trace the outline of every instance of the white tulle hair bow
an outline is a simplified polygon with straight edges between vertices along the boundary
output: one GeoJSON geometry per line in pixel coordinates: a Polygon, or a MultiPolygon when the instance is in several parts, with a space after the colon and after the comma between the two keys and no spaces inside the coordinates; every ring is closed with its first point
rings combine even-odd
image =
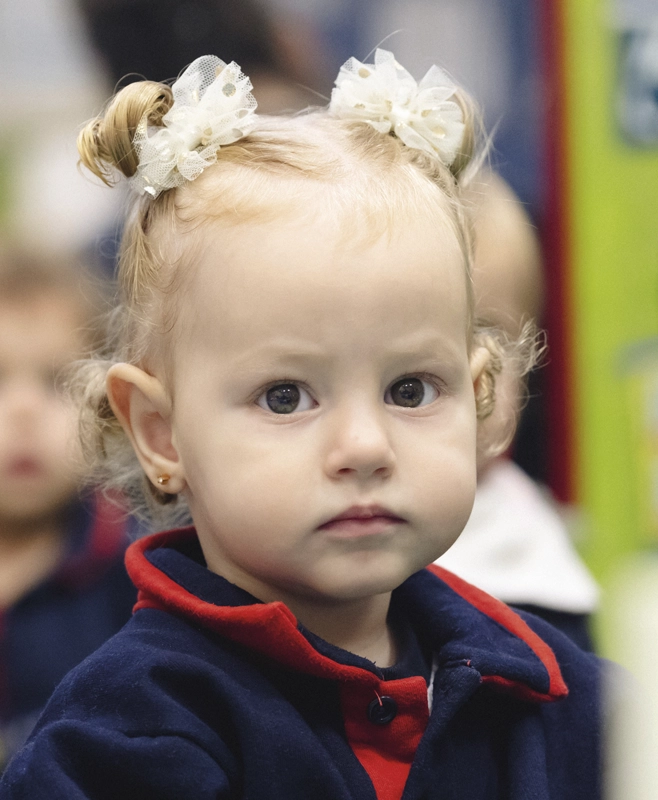
{"type": "Polygon", "coordinates": [[[419,83],[397,62],[391,52],[377,48],[373,64],[365,64],[352,57],[341,67],[332,92],[329,110],[335,117],[366,122],[382,133],[394,133],[405,145],[439,157],[448,167],[453,163],[462,145],[464,130],[464,119],[461,107],[452,98],[457,88],[444,71],[433,65],[419,83]]]}
{"type": "Polygon", "coordinates": [[[130,183],[139,194],[147,193],[156,198],[162,191],[182,185],[186,181],[193,181],[209,166],[214,163],[221,147],[239,140],[252,130],[257,103],[251,92],[252,84],[235,62],[227,64],[215,56],[204,56],[195,60],[172,86],[174,103],[162,120],[163,127],[150,127],[146,118],[142,119],[132,140],[140,163],[130,183]]]}

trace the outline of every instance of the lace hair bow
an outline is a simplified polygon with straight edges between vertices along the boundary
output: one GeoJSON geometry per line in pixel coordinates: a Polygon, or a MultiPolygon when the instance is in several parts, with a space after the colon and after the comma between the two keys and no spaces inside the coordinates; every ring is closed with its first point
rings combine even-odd
{"type": "Polygon", "coordinates": [[[162,120],[163,127],[149,127],[145,116],[139,123],[133,141],[139,161],[137,172],[131,179],[131,185],[139,194],[148,193],[155,198],[163,191],[196,179],[205,169],[216,161],[218,150],[223,146],[234,142],[245,136],[253,128],[256,100],[250,92],[252,84],[234,61],[227,65],[216,56],[203,56],[192,63],[172,86],[174,103],[162,120]]]}
{"type": "Polygon", "coordinates": [[[461,147],[465,128],[461,106],[452,99],[457,87],[440,67],[432,66],[419,84],[396,60],[392,53],[378,48],[375,53],[374,64],[364,64],[352,57],[341,68],[332,93],[329,109],[335,117],[366,122],[382,133],[394,133],[405,145],[439,157],[448,167],[453,163],[461,147]]]}

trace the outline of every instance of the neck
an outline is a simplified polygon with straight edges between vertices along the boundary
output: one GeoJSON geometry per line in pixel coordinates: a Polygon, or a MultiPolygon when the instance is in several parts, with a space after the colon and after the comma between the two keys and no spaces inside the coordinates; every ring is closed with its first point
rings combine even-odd
{"type": "Polygon", "coordinates": [[[387,620],[391,597],[391,591],[350,600],[321,599],[292,592],[283,587],[265,583],[226,559],[218,558],[213,549],[204,547],[204,537],[199,536],[200,542],[208,568],[265,603],[276,602],[285,603],[301,624],[311,632],[333,645],[374,662],[381,668],[392,666],[397,661],[397,651],[394,637],[387,620]]]}
{"type": "Polygon", "coordinates": [[[387,617],[390,604],[390,592],[365,598],[337,603],[322,603],[305,600],[301,602],[296,598],[281,598],[304,626],[309,630],[329,643],[354,654],[368,659],[383,668],[393,665],[397,659],[396,644],[387,621],[387,617]]]}

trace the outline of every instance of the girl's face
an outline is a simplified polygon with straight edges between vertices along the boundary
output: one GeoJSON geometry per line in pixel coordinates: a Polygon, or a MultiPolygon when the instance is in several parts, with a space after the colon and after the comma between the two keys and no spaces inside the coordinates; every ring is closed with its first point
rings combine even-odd
{"type": "Polygon", "coordinates": [[[471,511],[476,481],[476,421],[473,383],[482,365],[482,350],[469,359],[466,283],[460,250],[454,234],[426,221],[402,226],[391,236],[354,249],[324,221],[296,224],[284,222],[209,230],[188,288],[173,347],[171,439],[166,449],[176,481],[182,481],[209,567],[262,600],[344,601],[388,592],[442,554],[461,533],[471,511]]]}

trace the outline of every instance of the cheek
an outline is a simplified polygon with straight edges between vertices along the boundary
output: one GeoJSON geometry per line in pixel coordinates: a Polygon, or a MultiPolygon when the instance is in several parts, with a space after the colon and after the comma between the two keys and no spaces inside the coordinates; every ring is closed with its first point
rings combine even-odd
{"type": "Polygon", "coordinates": [[[53,402],[52,406],[48,415],[48,422],[44,427],[44,436],[48,443],[50,451],[54,457],[76,464],[80,459],[81,453],[78,432],[78,419],[74,407],[61,402],[53,402]]]}
{"type": "Polygon", "coordinates": [[[411,482],[412,491],[422,494],[422,501],[444,518],[454,513],[456,521],[462,519],[465,524],[471,509],[476,485],[476,427],[475,416],[466,408],[451,416],[435,429],[415,438],[414,447],[407,449],[406,457],[413,465],[418,479],[411,482]]]}
{"type": "Polygon", "coordinates": [[[264,520],[271,524],[294,517],[294,510],[308,493],[312,479],[307,447],[282,427],[266,429],[257,433],[233,420],[234,424],[215,424],[206,429],[195,425],[178,437],[178,448],[193,504],[214,507],[207,512],[215,516],[233,517],[237,520],[264,520]]]}

